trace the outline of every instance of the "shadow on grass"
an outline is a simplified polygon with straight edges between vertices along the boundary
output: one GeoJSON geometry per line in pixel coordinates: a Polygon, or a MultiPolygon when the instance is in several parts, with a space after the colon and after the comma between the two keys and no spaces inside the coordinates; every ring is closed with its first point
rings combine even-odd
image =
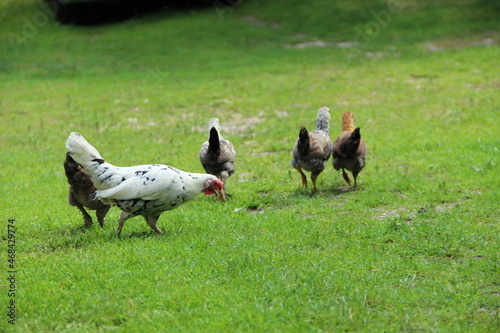
{"type": "Polygon", "coordinates": [[[345,194],[351,192],[355,192],[359,190],[359,186],[358,188],[354,188],[350,186],[338,186],[332,185],[332,186],[326,189],[325,190],[324,192],[334,196],[345,194]]]}
{"type": "Polygon", "coordinates": [[[62,236],[76,236],[85,235],[93,231],[93,229],[97,228],[102,229],[99,225],[95,225],[95,224],[89,226],[84,224],[76,227],[66,228],[68,229],[63,229],[57,230],[61,237],[62,236]]]}
{"type": "Polygon", "coordinates": [[[102,236],[98,236],[95,232],[92,227],[73,227],[61,226],[56,229],[49,229],[34,242],[32,249],[26,249],[26,253],[31,251],[39,253],[47,253],[59,251],[65,251],[69,249],[79,249],[94,244],[98,239],[102,239],[102,236]],[[91,235],[95,233],[95,236],[91,235]]]}
{"type": "Polygon", "coordinates": [[[33,243],[31,247],[24,249],[26,253],[32,252],[40,255],[52,253],[56,252],[63,253],[70,251],[92,248],[98,248],[106,244],[141,241],[152,240],[156,239],[168,241],[174,238],[183,232],[182,228],[165,228],[161,234],[157,234],[148,227],[138,231],[130,230],[130,232],[124,231],[121,236],[116,236],[114,228],[101,229],[99,225],[94,225],[89,227],[69,227],[49,230],[44,236],[33,243]]]}
{"type": "Polygon", "coordinates": [[[304,197],[320,197],[325,194],[333,196],[341,195],[346,193],[359,191],[363,189],[358,187],[354,188],[350,186],[336,186],[334,185],[329,187],[322,187],[318,186],[318,192],[314,192],[310,189],[299,188],[294,191],[293,195],[297,197],[301,196],[304,197]]]}
{"type": "Polygon", "coordinates": [[[120,237],[116,235],[117,223],[113,223],[113,220],[106,220],[103,228],[97,222],[90,225],[80,224],[79,226],[63,227],[53,231],[53,236],[57,236],[61,238],[72,238],[76,239],[81,238],[86,238],[96,240],[111,240],[115,239],[119,240],[123,240],[135,238],[150,238],[155,236],[169,238],[184,231],[181,226],[177,226],[167,224],[163,226],[159,225],[162,232],[161,234],[156,234],[147,224],[142,217],[138,216],[136,225],[132,219],[129,224],[125,223],[120,237]]]}
{"type": "Polygon", "coordinates": [[[145,239],[155,237],[164,237],[166,238],[170,236],[173,232],[164,231],[163,229],[162,234],[158,234],[156,233],[152,230],[148,228],[150,230],[138,231],[134,231],[130,233],[122,232],[121,236],[117,236],[114,232],[111,238],[117,238],[115,239],[124,241],[122,240],[136,239],[140,238],[145,239]]]}
{"type": "Polygon", "coordinates": [[[118,237],[114,232],[108,235],[107,239],[113,240],[114,239],[121,241],[136,239],[164,239],[166,240],[174,238],[185,232],[184,231],[184,228],[180,226],[171,226],[167,225],[163,226],[159,226],[162,232],[161,234],[158,234],[151,229],[148,225],[144,224],[144,226],[141,226],[141,231],[133,230],[128,232],[125,228],[122,230],[122,234],[118,237]]]}

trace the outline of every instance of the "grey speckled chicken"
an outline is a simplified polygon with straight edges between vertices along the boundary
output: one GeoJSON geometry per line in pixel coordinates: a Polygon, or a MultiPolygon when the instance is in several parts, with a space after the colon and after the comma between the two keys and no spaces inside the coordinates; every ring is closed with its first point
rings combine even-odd
{"type": "Polygon", "coordinates": [[[68,200],[70,205],[75,206],[80,210],[83,215],[85,224],[84,226],[89,227],[93,224],[91,216],[87,212],[85,208],[96,211],[96,216],[101,227],[104,227],[104,219],[111,206],[109,204],[105,204],[100,200],[96,198],[95,190],[97,190],[89,176],[85,173],[80,165],[75,161],[74,161],[69,152],[66,155],[66,159],[64,162],[64,167],[67,180],[70,185],[68,200]]]}
{"type": "MultiPolygon", "coordinates": [[[[199,153],[200,161],[205,171],[220,178],[223,183],[226,184],[226,180],[235,172],[234,164],[236,153],[236,151],[232,143],[228,140],[224,139],[220,133],[220,124],[218,118],[211,118],[209,121],[209,137],[207,141],[203,143],[199,153]]],[[[226,193],[225,185],[221,192],[216,197],[224,202],[227,198],[227,193],[226,193]]]]}
{"type": "Polygon", "coordinates": [[[317,116],[316,129],[312,132],[308,132],[304,126],[299,133],[299,137],[295,143],[293,150],[293,157],[290,163],[300,174],[302,178],[302,185],[307,189],[307,178],[303,171],[304,170],[311,172],[311,180],[313,184],[313,191],[318,192],[316,181],[318,176],[324,169],[328,160],[332,153],[332,143],[329,134],[329,123],[330,115],[328,107],[323,107],[318,110],[317,116]]]}
{"type": "Polygon", "coordinates": [[[114,166],[103,159],[97,150],[86,141],[80,133],[72,132],[66,142],[66,146],[74,160],[81,165],[84,170],[91,178],[97,189],[96,196],[105,203],[116,205],[122,210],[116,235],[120,235],[125,221],[130,218],[139,215],[143,216],[148,224],[156,233],[161,234],[160,229],[156,226],[158,218],[163,212],[174,209],[191,200],[200,193],[211,194],[222,189],[223,184],[217,177],[208,174],[188,173],[167,165],[154,164],[123,167],[114,166]]]}
{"type": "Polygon", "coordinates": [[[355,128],[353,114],[349,111],[345,111],[342,116],[342,134],[334,141],[333,154],[333,165],[336,170],[342,169],[342,174],[345,181],[351,186],[351,181],[345,170],[346,169],[352,172],[354,180],[354,188],[357,184],[357,177],[360,171],[364,168],[367,151],[365,142],[361,137],[360,128],[355,128]]]}

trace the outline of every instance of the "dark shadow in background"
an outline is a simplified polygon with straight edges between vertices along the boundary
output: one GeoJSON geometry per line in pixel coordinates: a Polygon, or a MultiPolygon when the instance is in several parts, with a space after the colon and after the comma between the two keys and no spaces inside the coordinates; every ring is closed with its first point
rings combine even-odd
{"type": "Polygon", "coordinates": [[[130,18],[142,16],[151,13],[169,9],[176,9],[183,10],[197,8],[195,9],[212,8],[221,9],[234,7],[240,4],[241,0],[45,0],[48,5],[53,12],[56,20],[63,24],[86,25],[93,25],[114,23],[126,20],[130,18]]]}

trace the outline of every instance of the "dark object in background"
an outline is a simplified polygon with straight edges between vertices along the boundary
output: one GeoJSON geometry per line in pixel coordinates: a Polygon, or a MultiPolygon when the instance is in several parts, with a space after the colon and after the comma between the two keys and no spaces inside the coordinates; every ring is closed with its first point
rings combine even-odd
{"type": "MultiPolygon", "coordinates": [[[[45,0],[53,12],[56,20],[64,24],[91,25],[122,21],[135,16],[168,8],[208,7],[212,5],[215,0],[112,0],[45,0]]],[[[235,0],[226,0],[224,2],[229,2],[235,0]]]]}

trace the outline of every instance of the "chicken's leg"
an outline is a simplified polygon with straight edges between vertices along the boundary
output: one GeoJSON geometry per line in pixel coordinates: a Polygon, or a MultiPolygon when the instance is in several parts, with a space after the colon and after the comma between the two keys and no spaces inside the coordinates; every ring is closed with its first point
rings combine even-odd
{"type": "Polygon", "coordinates": [[[295,167],[301,175],[302,179],[302,186],[305,188],[307,188],[307,178],[303,171],[302,170],[301,166],[298,165],[295,167]]]}
{"type": "Polygon", "coordinates": [[[133,215],[129,213],[123,211],[120,216],[120,218],[116,234],[118,236],[122,235],[121,234],[122,229],[125,221],[130,218],[134,216],[133,215]]]}
{"type": "Polygon", "coordinates": [[[353,187],[355,188],[357,185],[357,178],[359,171],[353,171],[354,185],[353,187]]]}
{"type": "Polygon", "coordinates": [[[104,219],[109,210],[111,206],[104,206],[106,207],[102,207],[96,210],[96,216],[101,227],[102,228],[104,228],[104,219]]]}
{"type": "Polygon", "coordinates": [[[316,185],[316,181],[319,174],[313,173],[311,175],[311,180],[313,184],[313,192],[318,192],[317,186],[316,185]]]}
{"type": "Polygon", "coordinates": [[[345,171],[345,169],[342,169],[342,174],[344,179],[349,185],[349,186],[351,185],[351,181],[348,175],[345,171]]]}
{"type": "Polygon", "coordinates": [[[145,216],[145,218],[148,224],[157,234],[161,234],[162,233],[160,229],[156,226],[157,221],[159,217],[160,216],[156,216],[148,215],[149,216],[145,216]]]}
{"type": "Polygon", "coordinates": [[[84,222],[85,224],[81,227],[89,227],[93,224],[91,216],[89,215],[85,209],[82,204],[75,200],[74,203],[74,204],[81,212],[84,218],[84,222]]]}

